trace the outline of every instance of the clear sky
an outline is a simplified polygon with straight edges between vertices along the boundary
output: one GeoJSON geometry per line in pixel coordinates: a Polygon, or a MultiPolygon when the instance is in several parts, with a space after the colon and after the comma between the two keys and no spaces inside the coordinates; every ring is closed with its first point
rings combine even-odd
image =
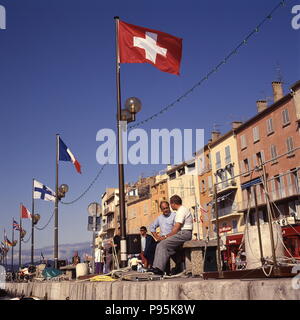
{"type": "MultiPolygon", "coordinates": [[[[126,22],[166,32],[183,39],[183,55],[180,76],[164,73],[147,64],[130,64],[121,66],[122,98],[137,96],[142,100],[143,108],[137,119],[144,119],[171,102],[196,83],[227,55],[269,12],[280,1],[276,0],[180,1],[156,1],[42,0],[0,0],[0,5],[5,6],[7,14],[7,30],[0,30],[0,100],[1,106],[0,129],[1,142],[0,191],[1,202],[0,217],[0,238],[5,226],[10,236],[12,216],[19,218],[19,202],[31,209],[31,191],[32,177],[37,179],[54,189],[55,179],[55,134],[60,133],[62,138],[82,165],[82,175],[78,174],[71,163],[60,163],[60,182],[69,184],[70,189],[65,201],[70,201],[82,193],[101,168],[96,161],[96,151],[99,144],[96,140],[96,133],[100,128],[116,128],[115,47],[115,29],[113,17],[117,15],[126,22]]],[[[287,1],[286,6],[278,10],[272,19],[225,65],[206,82],[175,107],[142,127],[148,130],[152,128],[204,128],[207,140],[214,126],[226,133],[232,120],[245,120],[256,113],[256,100],[272,96],[271,82],[279,78],[275,65],[279,63],[286,94],[289,86],[300,78],[299,49],[300,31],[291,28],[292,10],[297,1],[287,1]]],[[[98,201],[105,188],[117,186],[117,166],[109,165],[90,191],[79,201],[72,205],[60,205],[59,243],[72,243],[90,240],[92,235],[87,230],[87,207],[90,202],[98,201]]],[[[141,174],[150,175],[160,170],[163,166],[127,165],[125,169],[126,181],[136,181],[141,174]]],[[[53,244],[53,220],[45,231],[36,233],[36,248],[53,244]]],[[[53,203],[36,201],[37,212],[42,216],[39,226],[45,225],[53,210],[53,203]]],[[[24,221],[25,229],[29,230],[29,221],[24,221]]]]}

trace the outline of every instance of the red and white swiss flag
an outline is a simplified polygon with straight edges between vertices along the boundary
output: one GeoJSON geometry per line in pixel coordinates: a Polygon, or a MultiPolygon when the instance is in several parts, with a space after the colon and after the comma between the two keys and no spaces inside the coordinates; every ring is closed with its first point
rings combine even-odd
{"type": "Polygon", "coordinates": [[[25,206],[21,205],[21,218],[27,218],[31,219],[32,217],[31,213],[30,212],[25,206]]]}
{"type": "Polygon", "coordinates": [[[126,23],[122,21],[119,21],[119,49],[120,63],[148,63],[152,64],[160,70],[166,72],[179,75],[182,52],[182,39],[163,32],[126,23]]]}

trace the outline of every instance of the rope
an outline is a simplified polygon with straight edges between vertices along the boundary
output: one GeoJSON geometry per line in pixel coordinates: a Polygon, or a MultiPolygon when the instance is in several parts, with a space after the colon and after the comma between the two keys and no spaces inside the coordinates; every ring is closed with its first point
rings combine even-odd
{"type": "Polygon", "coordinates": [[[184,98],[191,94],[195,89],[203,84],[207,80],[221,67],[228,62],[227,61],[237,54],[241,47],[247,44],[250,38],[259,32],[260,28],[268,21],[272,20],[272,15],[281,7],[285,6],[286,0],[283,0],[278,3],[271,11],[252,31],[222,60],[214,67],[198,82],[171,103],[157,112],[145,119],[128,128],[134,128],[144,124],[145,123],[152,120],[176,105],[178,103],[184,98]]]}
{"type": "Polygon", "coordinates": [[[22,242],[24,243],[28,243],[32,236],[32,232],[27,240],[24,240],[23,238],[22,242]]]}
{"type": "Polygon", "coordinates": [[[49,224],[52,219],[54,215],[55,211],[54,210],[50,218],[46,224],[45,226],[40,228],[36,226],[34,226],[34,228],[40,231],[44,230],[49,224]]]}
{"type": "MultiPolygon", "coordinates": [[[[272,20],[272,15],[281,7],[285,6],[286,0],[283,0],[278,3],[262,21],[244,38],[244,40],[239,43],[230,53],[213,68],[198,82],[189,89],[183,94],[174,100],[174,101],[151,116],[129,127],[129,129],[135,128],[140,126],[149,121],[152,120],[170,109],[180,102],[194,91],[194,89],[200,86],[207,80],[216,72],[217,72],[220,67],[227,63],[227,61],[237,54],[241,47],[247,44],[250,38],[259,32],[260,28],[268,21],[272,20]]],[[[95,177],[90,184],[83,193],[73,200],[69,202],[65,202],[61,201],[62,204],[69,205],[73,204],[78,201],[86,195],[98,179],[103,171],[107,164],[108,163],[104,163],[101,168],[95,177]]]]}

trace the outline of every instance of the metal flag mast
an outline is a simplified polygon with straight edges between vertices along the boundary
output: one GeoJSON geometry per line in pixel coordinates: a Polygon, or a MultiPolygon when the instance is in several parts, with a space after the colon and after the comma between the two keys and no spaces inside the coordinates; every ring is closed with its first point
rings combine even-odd
{"type": "Polygon", "coordinates": [[[32,216],[31,223],[32,221],[31,230],[32,228],[31,235],[31,263],[33,266],[34,262],[34,213],[35,209],[34,204],[34,180],[33,178],[32,187],[32,213],[31,211],[32,216]]]}
{"type": "Polygon", "coordinates": [[[22,237],[21,235],[22,231],[22,202],[20,205],[20,223],[19,238],[19,269],[21,269],[21,257],[22,245],[21,247],[22,237]]]}
{"type": "Polygon", "coordinates": [[[56,191],[55,200],[55,212],[54,231],[54,266],[57,270],[58,266],[58,200],[59,202],[58,195],[59,192],[58,187],[58,180],[59,160],[59,134],[56,134],[56,180],[55,187],[56,185],[55,193],[56,191]]]}
{"type": "Polygon", "coordinates": [[[118,165],[119,187],[119,196],[120,218],[120,232],[121,240],[120,244],[121,254],[121,267],[126,267],[127,263],[126,233],[126,224],[125,205],[124,182],[124,177],[123,154],[122,132],[121,121],[121,99],[120,76],[120,67],[119,44],[119,17],[114,17],[115,21],[116,39],[116,77],[117,99],[117,115],[118,145],[118,165]]]}
{"type": "Polygon", "coordinates": [[[12,243],[11,258],[11,270],[13,273],[14,269],[14,245],[13,247],[14,243],[14,219],[13,217],[12,224],[12,243]]]}

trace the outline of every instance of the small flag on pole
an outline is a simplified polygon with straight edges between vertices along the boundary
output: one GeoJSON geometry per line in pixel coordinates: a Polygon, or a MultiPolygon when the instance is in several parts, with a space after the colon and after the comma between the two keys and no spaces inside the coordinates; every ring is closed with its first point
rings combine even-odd
{"type": "Polygon", "coordinates": [[[13,221],[13,229],[17,231],[21,231],[22,230],[19,224],[14,220],[13,221]]]}
{"type": "Polygon", "coordinates": [[[30,212],[25,206],[21,205],[21,218],[25,219],[27,218],[32,219],[32,216],[30,212]]]}
{"type": "Polygon", "coordinates": [[[55,192],[53,191],[48,187],[44,185],[40,182],[36,180],[34,180],[34,191],[33,198],[36,199],[41,199],[47,201],[51,201],[55,202],[55,192]]]}
{"type": "Polygon", "coordinates": [[[59,136],[59,160],[62,161],[69,161],[73,163],[78,173],[81,173],[81,166],[79,162],[78,162],[73,154],[70,150],[61,139],[59,136]]]}
{"type": "Polygon", "coordinates": [[[130,24],[129,24],[119,20],[119,47],[120,63],[149,63],[153,65],[161,71],[174,74],[179,75],[182,52],[182,39],[163,32],[130,24]]]}

